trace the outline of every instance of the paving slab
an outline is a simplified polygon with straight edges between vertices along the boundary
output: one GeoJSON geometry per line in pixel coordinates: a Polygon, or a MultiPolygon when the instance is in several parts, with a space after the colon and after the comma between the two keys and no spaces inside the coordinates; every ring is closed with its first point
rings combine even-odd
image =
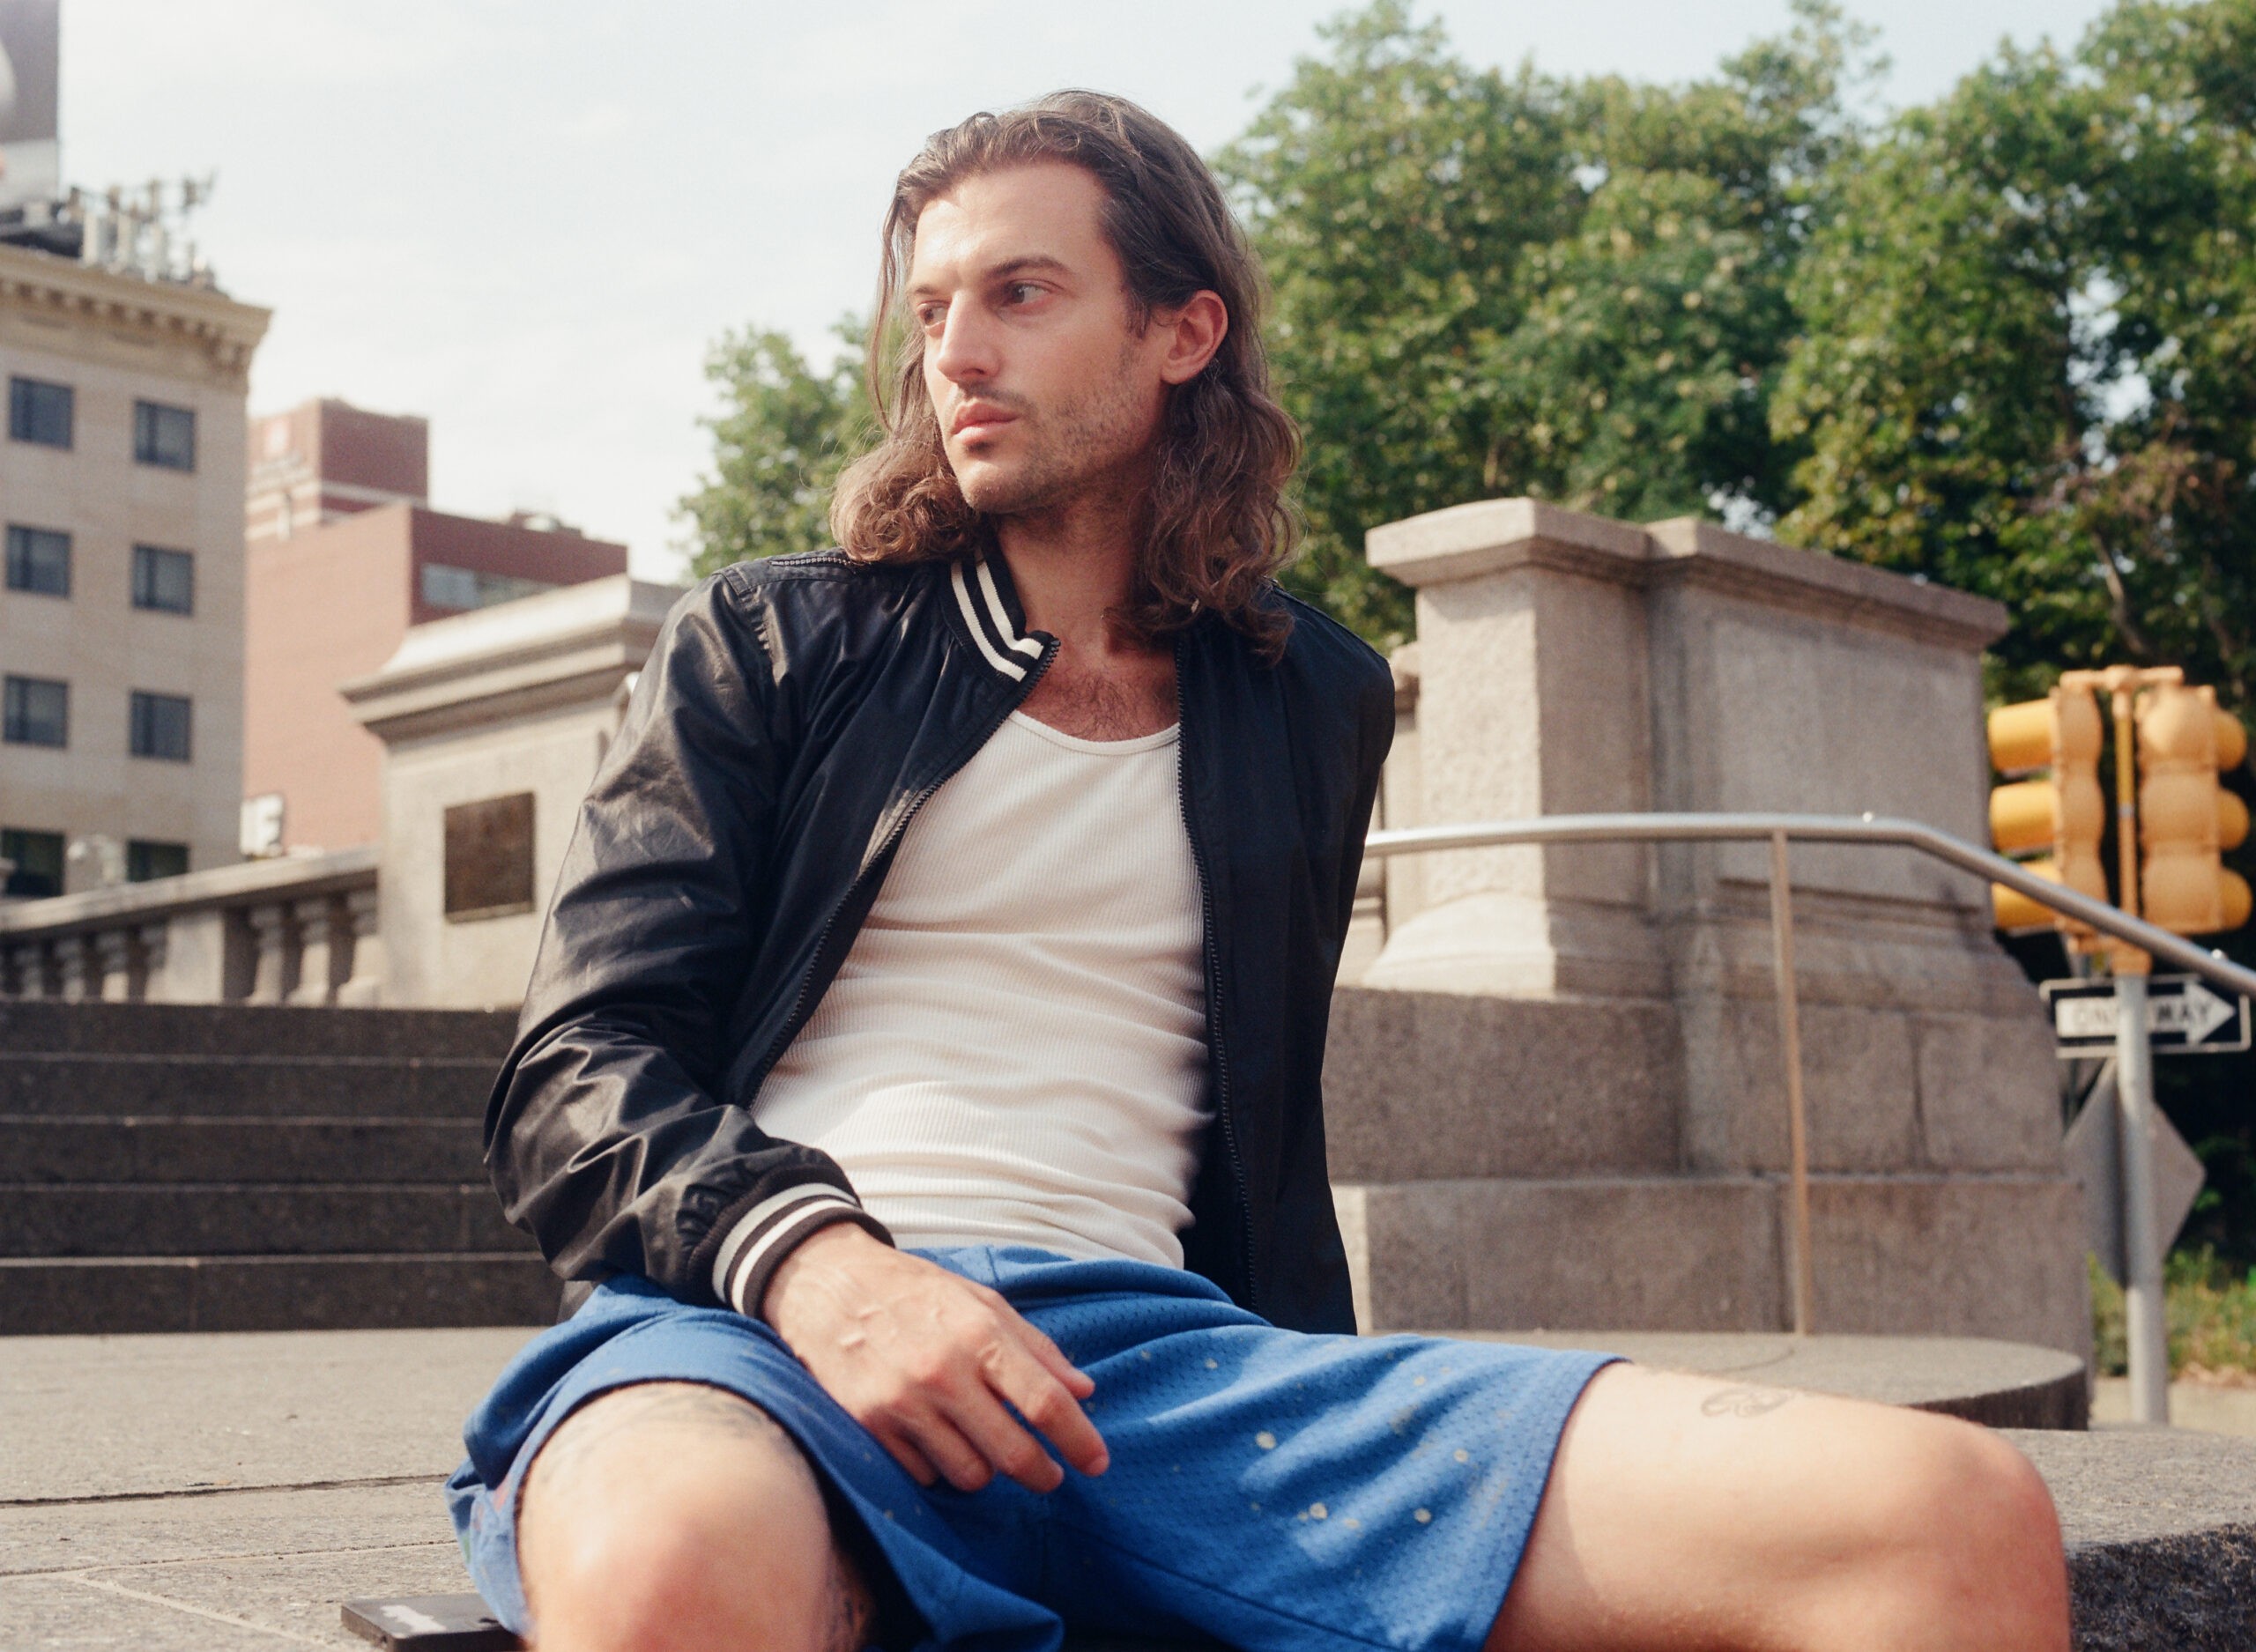
{"type": "MultiPolygon", "coordinates": [[[[2170,1421],[2172,1426],[2197,1432],[2256,1437],[2256,1386],[2231,1386],[2206,1382],[2176,1382],[2170,1385],[2170,1421]]],[[[2130,1423],[2131,1400],[2127,1378],[2101,1377],[2094,1384],[2091,1420],[2095,1426],[2130,1423]]]]}
{"type": "Polygon", "coordinates": [[[390,1552],[450,1540],[438,1477],[394,1482],[115,1500],[89,1503],[0,1507],[0,1579],[119,1567],[209,1562],[250,1564],[277,1556],[390,1552]]]}
{"type": "Polygon", "coordinates": [[[332,1483],[448,1474],[461,1458],[460,1424],[536,1327],[398,1331],[248,1332],[209,1335],[22,1337],[0,1340],[0,1437],[10,1443],[0,1461],[0,1508],[42,1500],[332,1483]]]}
{"type": "Polygon", "coordinates": [[[100,1586],[70,1577],[0,1581],[0,1639],[11,1648],[38,1648],[46,1652],[261,1652],[309,1642],[303,1637],[280,1634],[235,1616],[217,1617],[145,1597],[115,1585],[100,1586]]]}

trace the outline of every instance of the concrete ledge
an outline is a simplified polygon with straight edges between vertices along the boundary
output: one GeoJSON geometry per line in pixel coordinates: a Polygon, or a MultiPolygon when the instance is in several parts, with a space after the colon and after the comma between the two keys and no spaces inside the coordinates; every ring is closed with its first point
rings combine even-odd
{"type": "Polygon", "coordinates": [[[2173,1652],[2177,1648],[2243,1648],[2256,1645],[2256,1441],[2168,1430],[2123,1430],[2077,1434],[2015,1431],[2011,1436],[2043,1474],[2059,1510],[2067,1546],[2077,1652],[2173,1652]]]}
{"type": "MultiPolygon", "coordinates": [[[[1676,1331],[1762,1331],[1785,1329],[1786,1182],[1775,1176],[1589,1176],[1334,1184],[1361,1327],[1377,1331],[1419,1327],[1508,1330],[1562,1325],[1676,1331]]],[[[1830,1333],[1985,1337],[2051,1345],[2082,1359],[2088,1350],[2089,1319],[2082,1261],[2081,1189],[2063,1176],[1814,1175],[1811,1184],[1817,1329],[1830,1333]]]]}
{"type": "Polygon", "coordinates": [[[2088,1416],[2087,1378],[2082,1361],[2058,1350],[1988,1339],[1945,1337],[1694,1334],[1606,1331],[1473,1332],[1447,1333],[1469,1339],[1566,1349],[1589,1348],[1618,1353],[1641,1365],[1911,1407],[1996,1426],[2026,1429],[2082,1430],[2088,1416]]]}

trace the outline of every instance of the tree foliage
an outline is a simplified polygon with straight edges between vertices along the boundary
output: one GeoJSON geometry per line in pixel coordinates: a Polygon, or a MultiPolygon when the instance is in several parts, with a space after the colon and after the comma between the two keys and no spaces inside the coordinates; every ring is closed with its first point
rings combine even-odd
{"type": "Polygon", "coordinates": [[[701,577],[742,559],[826,548],[831,542],[827,521],[832,489],[840,470],[872,441],[875,426],[860,375],[862,323],[850,317],[834,329],[840,346],[826,373],[815,371],[781,333],[749,330],[724,336],[707,356],[706,376],[723,393],[723,411],[703,421],[714,437],[714,469],[679,506],[694,531],[692,572],[701,577]]]}
{"type": "Polygon", "coordinates": [[[2001,692],[2036,691],[2060,667],[2117,659],[2181,663],[2244,706],[2256,687],[2256,130],[2247,65],[2256,45],[2256,4],[2237,0],[2188,6],[2138,2],[2108,15],[2074,54],[2004,51],[1933,108],[1911,112],[1862,155],[1792,285],[1802,333],[1771,410],[1774,432],[1808,448],[1792,476],[1798,501],[1781,526],[1787,539],[2002,598],[2016,622],[1993,658],[2001,692]]]}
{"type": "Polygon", "coordinates": [[[1413,26],[1403,0],[1382,0],[1325,29],[1328,56],[1302,60],[1290,81],[1216,162],[1237,197],[1275,289],[1271,343],[1288,407],[1302,422],[1310,452],[1300,482],[1310,546],[1292,581],[1377,641],[1407,633],[1407,595],[1363,564],[1360,540],[1369,526],[1473,498],[1524,493],[1630,517],[1726,510],[1760,521],[1779,507],[1785,470],[1767,419],[1767,395],[1793,335],[1785,283],[1820,204],[1823,168],[1858,135],[1846,97],[1871,70],[1864,35],[1828,4],[1805,0],[1793,32],[1726,61],[1714,79],[1673,89],[1473,69],[1451,54],[1438,25],[1413,26]]]}

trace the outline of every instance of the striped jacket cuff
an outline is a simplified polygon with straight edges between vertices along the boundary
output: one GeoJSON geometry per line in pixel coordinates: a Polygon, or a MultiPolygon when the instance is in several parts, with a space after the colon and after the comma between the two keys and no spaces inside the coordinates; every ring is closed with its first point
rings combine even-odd
{"type": "Polygon", "coordinates": [[[757,1318],[767,1285],[776,1269],[800,1241],[820,1229],[839,1222],[851,1222],[890,1245],[891,1233],[850,1196],[828,1183],[808,1183],[790,1188],[754,1204],[732,1224],[716,1255],[712,1278],[716,1295],[748,1317],[757,1318]]]}

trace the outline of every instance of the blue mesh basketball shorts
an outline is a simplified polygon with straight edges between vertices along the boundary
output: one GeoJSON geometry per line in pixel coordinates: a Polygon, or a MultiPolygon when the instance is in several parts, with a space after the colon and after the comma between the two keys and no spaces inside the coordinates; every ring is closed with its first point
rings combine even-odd
{"type": "Polygon", "coordinates": [[[451,1512],[475,1582],[499,1618],[522,1633],[529,1625],[516,1558],[514,1514],[522,1478],[549,1432],[583,1402],[616,1388],[653,1381],[701,1382],[746,1397],[788,1432],[828,1486],[833,1508],[858,1521],[920,1625],[919,1648],[976,1652],[1053,1652],[1065,1626],[1093,1633],[1210,1637],[1247,1652],[1365,1648],[1475,1652],[1489,1630],[1518,1564],[1568,1414],[1607,1356],[1404,1336],[1362,1337],[1286,1332],[1240,1308],[1202,1277],[1139,1262],[1067,1260],[1036,1249],[977,1248],[920,1253],[1000,1293],[1096,1383],[1086,1409],[1110,1449],[1109,1469],[1041,1496],[1000,1478],[975,1494],[921,1486],[824,1392],[771,1330],[728,1310],[686,1307],[641,1279],[617,1279],[520,1353],[465,1426],[468,1458],[447,1487],[451,1512]]]}

